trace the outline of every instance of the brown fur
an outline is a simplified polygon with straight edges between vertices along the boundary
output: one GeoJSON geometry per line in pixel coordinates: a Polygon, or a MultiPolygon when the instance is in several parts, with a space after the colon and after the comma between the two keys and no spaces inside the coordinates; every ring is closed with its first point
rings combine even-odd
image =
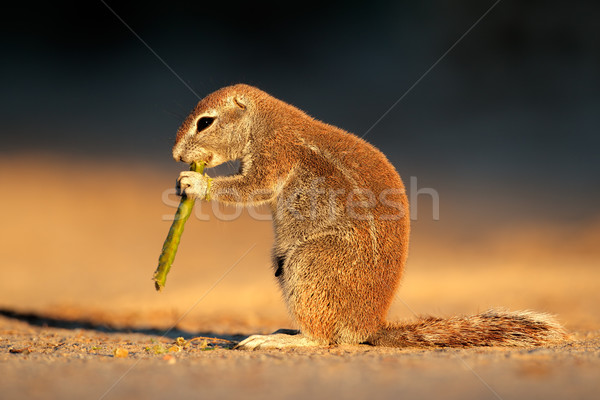
{"type": "Polygon", "coordinates": [[[534,345],[552,342],[562,337],[562,327],[544,314],[526,313],[489,312],[470,317],[456,317],[445,320],[429,318],[406,324],[388,324],[385,318],[401,278],[408,251],[409,233],[408,205],[402,181],[394,168],[379,150],[356,136],[312,118],[300,110],[250,86],[237,85],[221,89],[202,100],[179,129],[172,156],[178,161],[207,161],[209,167],[231,160],[241,160],[241,171],[233,176],[216,178],[209,189],[206,178],[193,172],[182,172],[178,188],[189,196],[203,197],[208,195],[216,201],[247,206],[267,203],[272,210],[275,235],[273,267],[291,316],[297,322],[305,336],[319,343],[370,343],[375,345],[400,346],[534,345]],[[203,117],[215,118],[212,124],[200,132],[196,132],[196,122],[203,117]]]}
{"type": "Polygon", "coordinates": [[[462,347],[503,345],[501,346],[522,346],[527,345],[534,346],[557,342],[565,338],[564,331],[552,316],[546,314],[525,311],[517,312],[511,312],[500,310],[491,310],[472,316],[453,317],[446,319],[431,317],[423,317],[414,322],[402,324],[390,324],[369,338],[369,343],[375,345],[405,347],[462,347]]]}

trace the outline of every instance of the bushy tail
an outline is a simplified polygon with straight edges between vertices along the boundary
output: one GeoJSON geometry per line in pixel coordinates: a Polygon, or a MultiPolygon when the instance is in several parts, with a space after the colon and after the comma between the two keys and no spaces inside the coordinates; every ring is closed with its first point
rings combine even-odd
{"type": "Polygon", "coordinates": [[[431,317],[421,317],[416,322],[404,323],[390,323],[368,339],[367,343],[378,346],[399,347],[461,347],[484,346],[536,346],[561,342],[567,337],[563,328],[552,315],[527,311],[510,312],[496,309],[492,309],[482,313],[470,316],[459,316],[446,319],[431,317]]]}

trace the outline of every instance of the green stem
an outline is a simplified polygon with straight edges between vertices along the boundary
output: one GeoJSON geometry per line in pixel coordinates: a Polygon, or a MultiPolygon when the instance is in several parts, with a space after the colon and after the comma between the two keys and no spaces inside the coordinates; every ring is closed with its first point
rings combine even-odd
{"type": "MultiPolygon", "coordinates": [[[[184,228],[185,223],[191,215],[195,201],[195,198],[189,198],[184,194],[181,199],[179,206],[177,210],[172,224],[166,239],[163,245],[162,252],[159,258],[159,263],[157,268],[153,275],[153,280],[155,283],[155,288],[158,292],[165,286],[167,274],[169,273],[177,251],[184,228]]],[[[200,173],[203,173],[206,162],[199,163],[193,162],[190,166],[190,170],[200,173]]]]}

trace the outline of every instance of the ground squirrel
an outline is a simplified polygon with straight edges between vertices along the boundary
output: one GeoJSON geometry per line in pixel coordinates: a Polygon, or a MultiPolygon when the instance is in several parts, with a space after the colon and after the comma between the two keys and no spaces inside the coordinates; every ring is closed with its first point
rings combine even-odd
{"type": "Polygon", "coordinates": [[[300,329],[300,334],[254,335],[240,343],[240,347],[248,349],[329,344],[366,344],[401,347],[520,345],[538,345],[560,341],[564,336],[563,329],[552,317],[541,313],[492,310],[477,315],[445,319],[424,317],[410,323],[386,323],[386,315],[401,278],[408,251],[410,225],[407,199],[401,178],[389,161],[379,150],[355,135],[312,118],[302,111],[252,86],[239,84],[220,89],[201,100],[179,129],[173,151],[174,160],[183,162],[206,161],[209,168],[231,160],[240,160],[240,170],[236,175],[210,179],[199,173],[187,171],[181,173],[176,186],[179,194],[244,206],[267,204],[272,212],[275,242],[272,255],[274,272],[291,316],[300,329]]]}

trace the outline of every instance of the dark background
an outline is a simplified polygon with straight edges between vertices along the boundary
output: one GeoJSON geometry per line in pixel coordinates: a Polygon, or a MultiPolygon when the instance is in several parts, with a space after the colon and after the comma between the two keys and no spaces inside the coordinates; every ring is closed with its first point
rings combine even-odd
{"type": "MultiPolygon", "coordinates": [[[[516,1],[503,0],[364,138],[384,151],[408,183],[410,175],[418,177],[419,187],[433,187],[441,194],[441,219],[456,204],[477,216],[508,222],[517,218],[555,220],[564,223],[584,221],[596,214],[600,191],[600,129],[600,2],[516,1]]],[[[224,85],[240,82],[253,84],[325,121],[362,136],[492,5],[493,1],[413,1],[240,3],[168,2],[109,2],[110,7],[201,97],[224,85]]],[[[11,4],[2,10],[0,43],[2,51],[0,117],[1,155],[55,154],[66,159],[74,156],[147,163],[175,171],[183,168],[171,161],[170,150],[177,127],[199,99],[100,1],[11,4]]]]}

